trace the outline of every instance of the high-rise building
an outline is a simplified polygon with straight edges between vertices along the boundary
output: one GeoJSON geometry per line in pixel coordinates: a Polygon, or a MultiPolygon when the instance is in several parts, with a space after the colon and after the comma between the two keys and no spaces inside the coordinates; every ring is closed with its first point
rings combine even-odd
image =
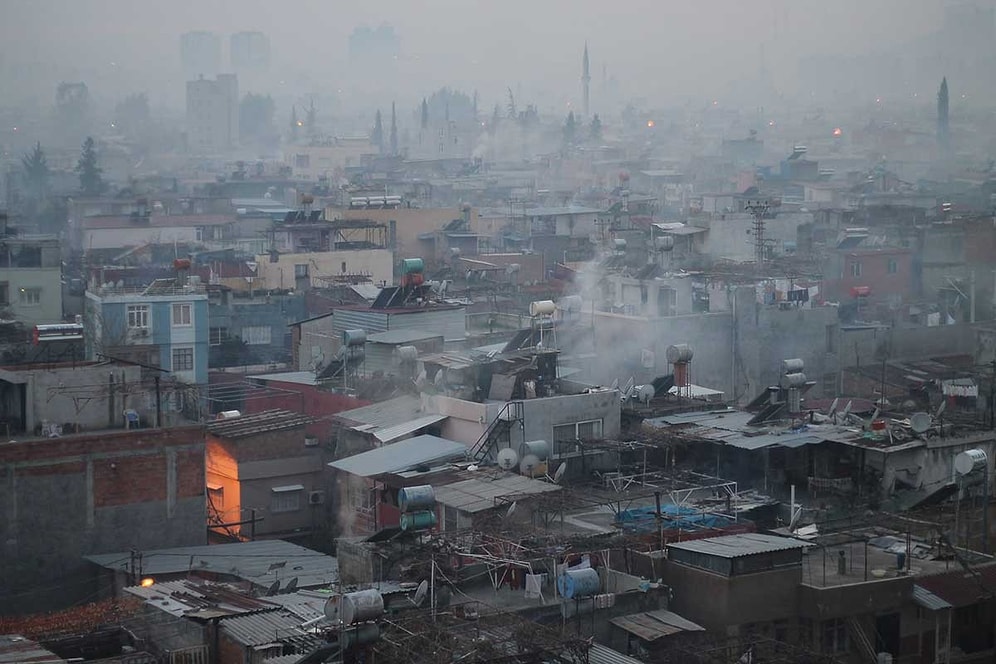
{"type": "Polygon", "coordinates": [[[186,101],[186,120],[188,147],[193,152],[202,154],[224,152],[237,146],[239,134],[239,97],[237,77],[233,74],[219,74],[215,80],[201,78],[187,82],[186,101]]]}
{"type": "Polygon", "coordinates": [[[218,35],[204,31],[192,31],[182,35],[180,39],[180,47],[181,63],[184,75],[188,81],[202,76],[207,77],[217,75],[221,70],[221,41],[218,35]]]}
{"type": "Polygon", "coordinates": [[[938,92],[937,111],[937,137],[938,143],[942,149],[946,149],[949,144],[949,94],[947,80],[943,78],[938,92]]]}
{"type": "Polygon", "coordinates": [[[266,70],[270,63],[270,40],[264,33],[256,31],[247,31],[233,34],[230,38],[230,63],[233,70],[237,73],[266,70]]]}
{"type": "Polygon", "coordinates": [[[588,47],[586,42],[583,53],[582,70],[583,102],[583,113],[585,118],[588,118],[590,114],[590,82],[591,80],[588,47]]]}

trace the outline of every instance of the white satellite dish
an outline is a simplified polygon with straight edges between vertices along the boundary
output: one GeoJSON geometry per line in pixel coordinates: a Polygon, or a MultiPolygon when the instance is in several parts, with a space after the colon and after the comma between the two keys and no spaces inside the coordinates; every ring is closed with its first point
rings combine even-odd
{"type": "Polygon", "coordinates": [[[416,590],[412,599],[413,604],[417,607],[420,607],[424,602],[428,593],[429,585],[427,580],[422,580],[416,590]]]}
{"type": "Polygon", "coordinates": [[[554,474],[553,479],[552,477],[554,483],[559,483],[566,471],[567,467],[567,462],[562,462],[558,467],[554,474]]]}
{"type": "Polygon", "coordinates": [[[835,397],[832,402],[829,409],[828,414],[831,418],[836,414],[839,402],[839,398],[835,397]]]}
{"type": "Polygon", "coordinates": [[[614,390],[618,389],[619,385],[619,383],[618,378],[614,378],[611,384],[610,385],[610,390],[614,390]]]}
{"type": "Polygon", "coordinates": [[[519,467],[521,474],[531,477],[534,475],[534,471],[538,468],[541,463],[539,458],[533,454],[526,454],[521,461],[519,467]]]}
{"type": "Polygon", "coordinates": [[[842,417],[846,424],[847,419],[850,414],[853,402],[849,400],[846,405],[843,413],[842,417]]]}
{"type": "Polygon", "coordinates": [[[917,433],[922,433],[926,431],[930,428],[932,421],[930,416],[928,413],[918,412],[911,415],[910,420],[910,426],[913,431],[917,433]]]}
{"type": "Polygon", "coordinates": [[[513,501],[510,505],[503,518],[508,518],[512,516],[515,512],[517,507],[517,501],[513,501]]]}
{"type": "Polygon", "coordinates": [[[501,449],[497,454],[497,465],[504,470],[510,470],[516,467],[519,461],[519,455],[515,450],[509,447],[501,449]]]}
{"type": "Polygon", "coordinates": [[[946,409],[946,401],[942,401],[938,407],[934,416],[935,419],[939,419],[946,409]]]}

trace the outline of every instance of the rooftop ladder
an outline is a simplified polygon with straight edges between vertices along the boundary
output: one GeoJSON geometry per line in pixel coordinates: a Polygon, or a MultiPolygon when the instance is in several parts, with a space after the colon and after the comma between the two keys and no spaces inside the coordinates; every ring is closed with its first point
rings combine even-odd
{"type": "Polygon", "coordinates": [[[490,423],[472,449],[472,456],[476,462],[481,463],[487,459],[499,442],[510,439],[508,435],[514,424],[518,424],[520,429],[524,430],[523,415],[523,403],[519,401],[509,401],[502,408],[494,420],[490,423]]]}

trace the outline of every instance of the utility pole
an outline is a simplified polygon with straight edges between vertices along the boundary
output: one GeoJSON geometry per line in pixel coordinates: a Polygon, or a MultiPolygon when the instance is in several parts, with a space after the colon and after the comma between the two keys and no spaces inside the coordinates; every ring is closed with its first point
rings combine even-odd
{"type": "Polygon", "coordinates": [[[745,211],[754,216],[754,222],[752,231],[754,236],[755,258],[756,267],[759,272],[762,270],[765,258],[765,249],[766,241],[764,236],[765,232],[765,223],[764,219],[770,208],[768,200],[748,200],[744,207],[745,211]]]}

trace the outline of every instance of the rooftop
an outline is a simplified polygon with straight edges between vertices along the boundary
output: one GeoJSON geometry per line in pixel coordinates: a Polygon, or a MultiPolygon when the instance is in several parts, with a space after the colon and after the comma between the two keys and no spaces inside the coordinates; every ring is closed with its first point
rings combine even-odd
{"type": "Polygon", "coordinates": [[[394,345],[409,343],[433,339],[442,338],[442,334],[411,329],[396,329],[369,335],[366,340],[371,343],[376,343],[394,345]]]}
{"type": "Polygon", "coordinates": [[[226,419],[216,420],[207,426],[208,432],[221,438],[234,439],[247,437],[269,432],[302,427],[313,422],[312,417],[291,412],[286,410],[274,409],[251,415],[241,415],[226,419]]]}
{"type": "Polygon", "coordinates": [[[335,469],[362,477],[375,477],[387,474],[402,472],[420,466],[425,466],[441,461],[465,457],[468,450],[466,446],[460,443],[430,435],[422,435],[331,462],[328,465],[335,469]]]}
{"type": "Polygon", "coordinates": [[[502,497],[513,498],[532,496],[562,490],[559,485],[526,477],[521,475],[506,473],[496,477],[489,474],[480,473],[479,477],[464,480],[441,486],[435,488],[435,496],[437,503],[469,513],[475,513],[494,508],[502,504],[498,499],[502,497]]]}
{"type": "Polygon", "coordinates": [[[22,636],[13,634],[0,635],[0,663],[5,664],[64,664],[65,660],[53,653],[34,641],[22,636]]]}
{"type": "MultiPolygon", "coordinates": [[[[338,562],[334,557],[281,540],[261,540],[249,542],[185,547],[144,551],[142,560],[143,574],[151,577],[201,572],[231,576],[248,581],[259,587],[268,588],[276,581],[287,584],[293,577],[298,579],[298,587],[317,587],[326,586],[338,580],[338,562]]],[[[128,551],[86,556],[86,559],[106,569],[128,573],[130,568],[131,555],[128,551]]]]}
{"type": "Polygon", "coordinates": [[[644,641],[652,641],[683,632],[693,632],[704,631],[704,628],[672,612],[664,610],[657,610],[612,618],[609,622],[644,641]]]}
{"type": "Polygon", "coordinates": [[[800,549],[810,545],[805,542],[791,538],[755,533],[740,534],[668,544],[668,549],[676,549],[699,553],[724,558],[733,558],[793,549],[800,549]]]}

